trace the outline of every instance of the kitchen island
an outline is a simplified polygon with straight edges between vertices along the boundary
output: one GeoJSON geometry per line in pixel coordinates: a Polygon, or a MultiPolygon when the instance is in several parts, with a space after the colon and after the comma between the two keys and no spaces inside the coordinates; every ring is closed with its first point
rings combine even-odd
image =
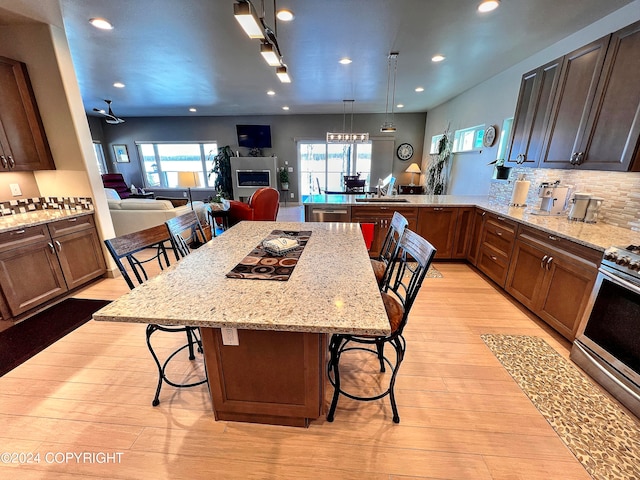
{"type": "Polygon", "coordinates": [[[379,335],[389,333],[389,323],[358,224],[276,222],[241,222],[154,278],[94,314],[94,320],[169,325],[200,326],[215,419],[304,426],[323,413],[324,399],[327,333],[346,333],[379,335]],[[227,274],[274,230],[311,231],[311,235],[288,281],[227,278],[227,274]],[[234,329],[229,333],[237,332],[238,346],[224,339],[220,329],[234,329]]]}

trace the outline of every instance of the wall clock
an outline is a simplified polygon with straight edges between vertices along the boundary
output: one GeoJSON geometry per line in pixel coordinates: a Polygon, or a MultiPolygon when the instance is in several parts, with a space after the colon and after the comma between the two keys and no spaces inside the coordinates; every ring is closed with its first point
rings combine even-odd
{"type": "Polygon", "coordinates": [[[398,146],[397,151],[397,156],[400,160],[407,161],[413,156],[414,150],[411,144],[407,143],[403,143],[398,146]]]}
{"type": "Polygon", "coordinates": [[[486,147],[490,147],[494,144],[496,137],[496,127],[492,125],[486,128],[483,139],[483,145],[486,147]]]}

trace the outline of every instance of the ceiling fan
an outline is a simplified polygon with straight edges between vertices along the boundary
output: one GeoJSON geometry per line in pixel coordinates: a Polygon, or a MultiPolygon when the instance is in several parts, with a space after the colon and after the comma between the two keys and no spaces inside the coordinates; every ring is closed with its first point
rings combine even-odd
{"type": "Polygon", "coordinates": [[[93,108],[93,111],[97,112],[103,115],[105,118],[106,123],[115,125],[116,124],[120,124],[125,122],[125,120],[114,115],[111,106],[112,100],[103,100],[108,106],[108,110],[106,111],[103,109],[93,108]]]}

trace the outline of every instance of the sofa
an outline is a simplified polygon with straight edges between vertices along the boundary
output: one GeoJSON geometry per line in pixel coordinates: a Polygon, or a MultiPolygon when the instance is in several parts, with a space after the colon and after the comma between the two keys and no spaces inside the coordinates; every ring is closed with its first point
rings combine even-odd
{"type": "MultiPolygon", "coordinates": [[[[139,199],[131,198],[121,199],[115,190],[105,189],[110,213],[116,236],[124,235],[162,224],[167,220],[191,211],[191,204],[174,207],[171,201],[154,199],[139,199]]],[[[201,201],[194,201],[193,206],[200,221],[204,225],[209,223],[209,206],[201,201]]]]}

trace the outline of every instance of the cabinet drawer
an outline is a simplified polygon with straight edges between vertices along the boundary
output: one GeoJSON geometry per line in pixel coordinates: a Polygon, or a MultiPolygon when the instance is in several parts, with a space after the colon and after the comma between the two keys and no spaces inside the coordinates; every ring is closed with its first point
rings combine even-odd
{"type": "Polygon", "coordinates": [[[46,240],[51,240],[46,225],[37,225],[33,226],[25,227],[7,232],[0,233],[0,252],[4,252],[27,245],[40,242],[46,240]]]}
{"type": "Polygon", "coordinates": [[[481,243],[489,246],[508,257],[511,253],[515,239],[515,235],[517,224],[513,222],[491,214],[485,221],[481,243]]]}
{"type": "Polygon", "coordinates": [[[566,254],[574,256],[597,267],[599,266],[603,253],[594,249],[557,236],[538,229],[531,228],[520,224],[517,237],[525,242],[537,244],[541,243],[553,248],[561,251],[566,254]]]}
{"type": "Polygon", "coordinates": [[[509,264],[509,257],[497,251],[491,247],[485,245],[480,248],[480,251],[478,257],[477,268],[484,273],[495,282],[502,287],[504,287],[507,275],[509,264]]]}
{"type": "Polygon", "coordinates": [[[88,229],[94,228],[94,223],[93,214],[88,215],[84,215],[56,221],[48,224],[48,228],[53,238],[71,233],[88,229]]]}

